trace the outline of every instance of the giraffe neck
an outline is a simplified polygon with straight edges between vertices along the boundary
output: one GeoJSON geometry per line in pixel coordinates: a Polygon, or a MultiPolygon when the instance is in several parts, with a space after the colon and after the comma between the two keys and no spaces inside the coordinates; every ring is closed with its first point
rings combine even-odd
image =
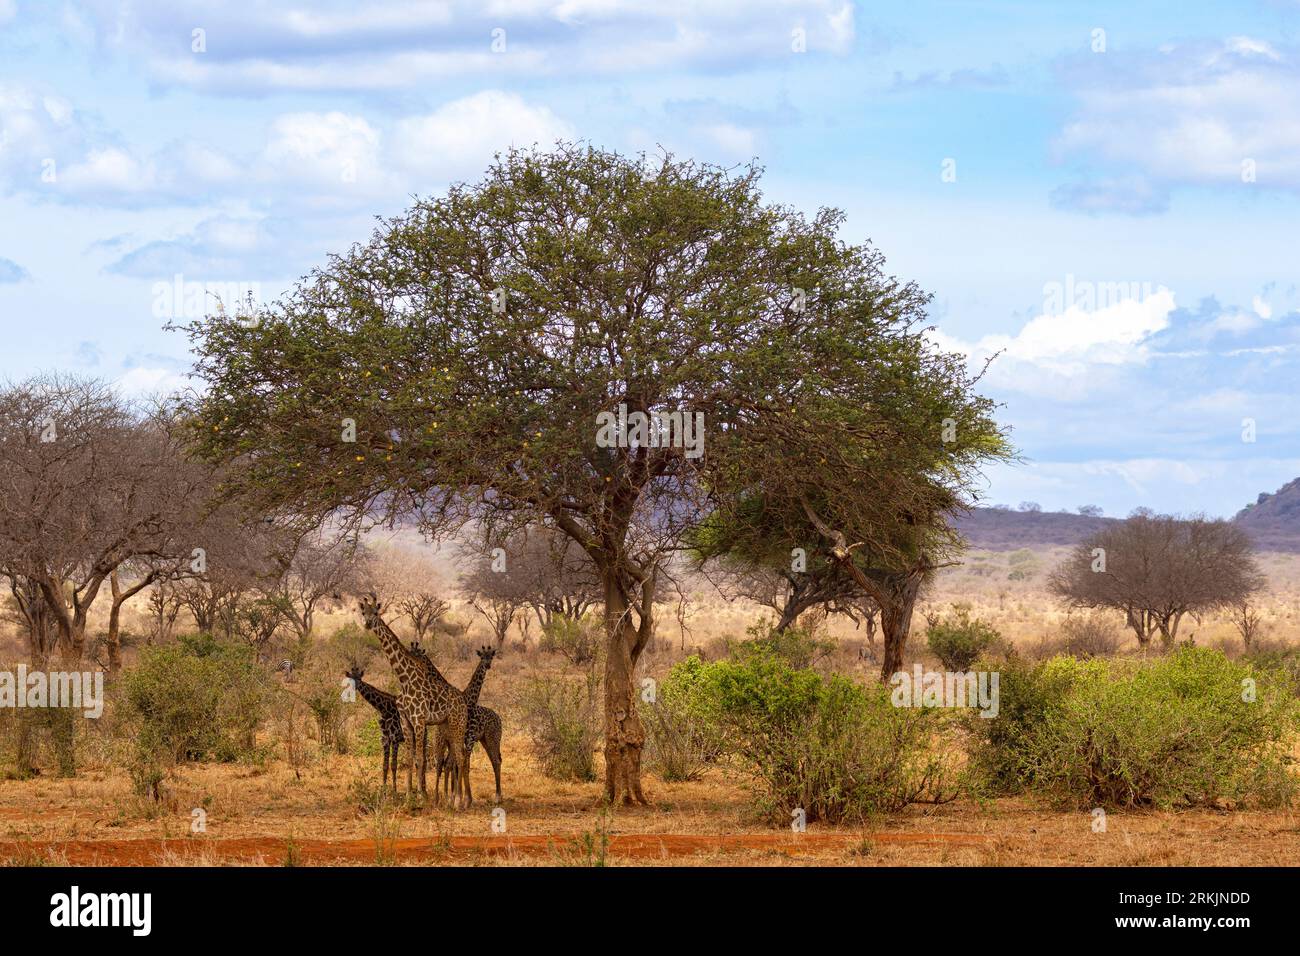
{"type": "Polygon", "coordinates": [[[363,698],[373,707],[378,710],[383,710],[385,705],[394,698],[385,692],[361,679],[354,679],[354,685],[363,698]]]}
{"type": "Polygon", "coordinates": [[[416,665],[421,668],[437,687],[444,687],[459,693],[455,687],[444,677],[427,655],[417,655],[408,651],[409,655],[416,665]]]}
{"type": "Polygon", "coordinates": [[[472,712],[477,703],[486,674],[490,666],[490,660],[481,658],[464,692],[468,711],[472,712]]]}
{"type": "Polygon", "coordinates": [[[378,637],[384,652],[399,679],[405,684],[405,676],[412,673],[418,666],[420,658],[405,647],[397,636],[387,624],[376,615],[369,627],[378,637]]]}

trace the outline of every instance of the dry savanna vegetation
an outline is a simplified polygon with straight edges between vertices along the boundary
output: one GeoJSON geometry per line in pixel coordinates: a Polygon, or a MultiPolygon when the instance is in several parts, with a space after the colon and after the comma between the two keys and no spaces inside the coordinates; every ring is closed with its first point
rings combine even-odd
{"type": "Polygon", "coordinates": [[[1258,553],[1233,523],[1144,512],[1097,526],[1073,547],[972,551],[953,528],[984,466],[1012,459],[1016,451],[962,357],[938,351],[925,334],[927,295],[890,275],[873,247],[841,242],[837,211],[808,216],[763,201],[757,168],[724,169],[663,156],[658,162],[565,144],[500,156],[481,181],[417,203],[266,308],[213,314],[182,327],[194,351],[194,389],[152,402],[132,401],[95,380],[46,374],[0,387],[0,578],[7,585],[0,697],[0,856],[13,863],[147,864],[1297,864],[1300,856],[1295,804],[1299,669],[1293,557],[1258,553]],[[103,674],[103,695],[73,708],[34,701],[24,674],[103,674]]]}

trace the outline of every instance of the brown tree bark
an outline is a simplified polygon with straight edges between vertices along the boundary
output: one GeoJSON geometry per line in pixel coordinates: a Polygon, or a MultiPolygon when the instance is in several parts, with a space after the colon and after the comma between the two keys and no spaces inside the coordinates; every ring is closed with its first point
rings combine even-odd
{"type": "Polygon", "coordinates": [[[108,669],[110,674],[117,673],[121,668],[120,625],[121,610],[125,603],[155,581],[158,576],[155,572],[148,574],[137,583],[127,588],[122,588],[117,570],[113,570],[109,577],[112,602],[110,611],[106,643],[108,654],[108,669]]]}
{"type": "Polygon", "coordinates": [[[631,618],[632,610],[624,588],[624,577],[616,567],[608,567],[602,573],[605,592],[605,624],[607,648],[605,667],[605,741],[606,798],[612,803],[620,800],[625,804],[648,804],[640,780],[641,759],[645,741],[645,731],[639,716],[634,687],[635,667],[651,625],[648,615],[653,603],[653,584],[644,584],[639,627],[634,627],[631,618]]]}
{"type": "Polygon", "coordinates": [[[881,628],[884,646],[881,674],[881,681],[888,681],[891,676],[902,669],[906,643],[909,633],[915,604],[923,578],[923,572],[915,571],[892,575],[885,585],[879,589],[878,598],[881,609],[881,628]]]}

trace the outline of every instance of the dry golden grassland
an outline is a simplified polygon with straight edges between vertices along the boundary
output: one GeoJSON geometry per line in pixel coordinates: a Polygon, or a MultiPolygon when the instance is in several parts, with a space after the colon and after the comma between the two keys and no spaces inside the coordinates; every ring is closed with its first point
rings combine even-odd
{"type": "MultiPolygon", "coordinates": [[[[517,689],[530,674],[578,672],[560,657],[521,649],[513,637],[488,675],[481,702],[500,710],[505,721],[502,816],[493,812],[491,768],[481,748],[475,751],[472,780],[476,803],[466,812],[376,799],[380,757],[373,745],[373,713],[360,701],[346,718],[347,754],[321,744],[311,719],[280,713],[258,736],[266,756],[256,763],[184,763],[169,774],[157,805],[136,795],[124,764],[124,743],[115,738],[112,705],[100,725],[79,732],[78,774],[60,779],[47,752],[40,753],[36,778],[0,780],[0,859],[14,865],[69,864],[296,865],[945,865],[1300,865],[1300,818],[1295,810],[1111,811],[1105,832],[1095,832],[1090,813],[1055,810],[1032,796],[920,806],[852,828],[810,823],[805,834],[774,826],[756,816],[744,781],[714,766],[697,782],[669,783],[648,772],[649,808],[603,808],[600,782],[557,782],[541,774],[515,708],[517,689]],[[194,811],[202,811],[203,831],[193,832],[194,811]],[[289,760],[287,735],[300,738],[289,760]]],[[[1042,579],[1059,552],[974,553],[936,582],[916,616],[909,659],[930,660],[924,646],[924,613],[964,601],[1027,654],[1064,618],[1044,593],[1042,579]]],[[[757,616],[756,608],[708,597],[687,616],[685,632],[669,614],[644,672],[658,677],[690,650],[718,655],[726,638],[738,639],[757,616]]],[[[1261,604],[1269,641],[1295,641],[1300,624],[1295,616],[1300,557],[1264,555],[1272,589],[1261,604]]],[[[842,640],[832,666],[865,681],[873,679],[876,667],[856,654],[864,636],[847,622],[832,622],[830,632],[842,640]]],[[[1228,619],[1186,623],[1184,636],[1235,653],[1239,645],[1228,619]]],[[[452,683],[467,682],[473,658],[438,658],[452,683]]],[[[357,618],[345,608],[321,619],[322,634],[357,618]]],[[[367,676],[380,686],[394,686],[381,659],[367,676]]],[[[15,637],[0,653],[9,662],[22,656],[15,637]]],[[[481,621],[464,636],[466,646],[483,640],[481,621]]],[[[470,623],[470,609],[454,602],[452,616],[470,623]]],[[[143,631],[142,622],[127,620],[127,630],[143,631]]],[[[399,782],[405,784],[405,747],[399,782]]]]}

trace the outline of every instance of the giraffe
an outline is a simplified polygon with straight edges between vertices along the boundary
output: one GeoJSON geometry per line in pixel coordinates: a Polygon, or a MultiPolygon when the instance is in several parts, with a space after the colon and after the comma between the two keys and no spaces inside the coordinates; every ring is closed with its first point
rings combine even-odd
{"type": "MultiPolygon", "coordinates": [[[[419,754],[419,776],[421,793],[427,795],[426,769],[428,725],[445,723],[447,732],[455,739],[463,738],[467,728],[468,714],[464,694],[449,683],[427,659],[422,659],[406,647],[382,618],[382,608],[374,594],[370,594],[359,603],[366,629],[375,633],[402,687],[398,705],[404,727],[410,731],[410,761],[408,765],[408,796],[413,790],[413,772],[419,754]]],[[[458,809],[468,805],[468,790],[462,777],[461,789],[453,796],[453,807],[458,809]]],[[[464,748],[453,754],[459,770],[466,770],[464,748]]]]}
{"type": "MultiPolygon", "coordinates": [[[[498,805],[502,802],[501,785],[501,759],[502,721],[497,712],[483,705],[476,705],[471,713],[467,734],[471,750],[474,742],[480,742],[493,767],[496,787],[495,800],[498,805]]],[[[450,766],[450,744],[443,726],[438,726],[436,734],[434,748],[435,756],[435,790],[439,789],[441,780],[445,771],[448,793],[455,784],[455,766],[450,766]]]]}
{"type": "Polygon", "coordinates": [[[404,739],[397,696],[382,690],[363,680],[364,672],[354,661],[344,675],[351,679],[355,688],[367,702],[378,712],[384,752],[382,786],[387,787],[390,765],[393,790],[397,790],[397,777],[399,748],[404,739]]]}
{"type": "MultiPolygon", "coordinates": [[[[474,743],[483,738],[484,748],[493,764],[496,781],[497,802],[500,803],[500,718],[494,712],[478,706],[477,700],[488,669],[498,650],[485,645],[477,651],[480,660],[464,692],[470,719],[464,738],[464,766],[468,770],[474,743]],[[485,737],[493,724],[497,730],[494,736],[485,737]],[[476,714],[478,722],[476,727],[472,725],[476,714]]],[[[449,761],[450,741],[454,739],[447,727],[441,725],[436,728],[434,752],[436,759],[435,792],[441,794],[441,782],[449,761]]],[[[411,651],[429,668],[436,670],[430,658],[418,642],[412,642],[411,651]]],[[[459,792],[461,787],[460,775],[447,771],[448,792],[459,792]]],[[[472,803],[472,791],[466,782],[463,788],[472,803]]],[[[453,760],[454,768],[459,771],[459,763],[453,760]]]]}

